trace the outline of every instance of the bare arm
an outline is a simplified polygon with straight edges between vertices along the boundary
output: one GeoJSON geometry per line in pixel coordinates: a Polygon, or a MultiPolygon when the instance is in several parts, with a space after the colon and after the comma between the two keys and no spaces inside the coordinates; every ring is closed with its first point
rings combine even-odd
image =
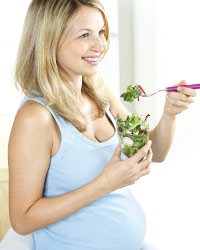
{"type": "MultiPolygon", "coordinates": [[[[150,133],[150,138],[152,141],[152,149],[154,153],[153,161],[158,162],[162,161],[165,159],[170,148],[172,143],[175,131],[176,123],[176,119],[177,115],[181,113],[185,110],[189,108],[189,105],[194,102],[193,101],[192,97],[196,97],[196,91],[192,89],[182,87],[182,89],[178,89],[178,92],[171,92],[167,93],[165,102],[164,109],[162,116],[158,124],[150,133]]],[[[177,85],[185,85],[187,84],[184,80],[177,85]]]]}
{"type": "Polygon", "coordinates": [[[136,156],[125,161],[121,161],[120,156],[121,152],[121,148],[117,147],[116,151],[111,159],[104,169],[102,173],[91,182],[69,193],[51,198],[43,198],[42,196],[46,174],[48,169],[52,152],[52,147],[53,141],[52,136],[55,132],[54,130],[53,119],[51,115],[45,108],[38,104],[33,103],[31,104],[25,104],[18,113],[14,122],[9,141],[9,171],[10,177],[9,198],[10,216],[11,224],[15,231],[23,235],[28,234],[52,224],[67,217],[96,200],[104,196],[118,188],[132,184],[142,176],[148,174],[149,170],[148,167],[151,161],[151,156],[150,143],[144,146],[136,156]],[[140,163],[137,162],[148,152],[148,156],[146,160],[140,163]]]}
{"type": "Polygon", "coordinates": [[[176,124],[176,120],[175,117],[171,117],[163,113],[163,114],[159,122],[155,128],[151,131],[150,132],[149,137],[152,142],[153,159],[154,162],[163,162],[166,157],[169,151],[172,144],[173,139],[175,131],[176,124]]]}

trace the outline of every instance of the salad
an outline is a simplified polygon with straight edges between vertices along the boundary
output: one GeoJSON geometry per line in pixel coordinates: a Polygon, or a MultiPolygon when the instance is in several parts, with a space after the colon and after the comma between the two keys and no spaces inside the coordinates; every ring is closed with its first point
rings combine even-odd
{"type": "Polygon", "coordinates": [[[126,101],[130,103],[131,103],[137,98],[139,102],[139,95],[142,93],[146,94],[142,87],[140,85],[136,85],[136,86],[129,85],[127,88],[127,92],[123,93],[122,93],[120,97],[123,97],[124,99],[124,101],[126,101]]]}
{"type": "Polygon", "coordinates": [[[123,149],[123,153],[128,157],[130,157],[137,153],[139,149],[143,147],[147,141],[149,136],[149,128],[147,119],[149,115],[148,115],[144,118],[141,116],[133,113],[131,116],[127,116],[126,119],[122,119],[119,115],[117,115],[116,120],[117,121],[119,138],[123,149]]]}
{"type": "MultiPolygon", "coordinates": [[[[149,137],[149,127],[147,118],[151,115],[142,116],[134,113],[130,116],[128,116],[124,118],[124,119],[117,114],[116,120],[118,127],[118,131],[120,142],[123,148],[123,153],[128,157],[130,157],[137,153],[139,149],[143,147],[147,141],[149,137]]],[[[120,97],[124,97],[124,101],[131,103],[137,98],[139,102],[139,95],[142,93],[146,94],[142,87],[139,85],[134,86],[130,85],[127,88],[127,92],[123,93],[120,97]]]]}

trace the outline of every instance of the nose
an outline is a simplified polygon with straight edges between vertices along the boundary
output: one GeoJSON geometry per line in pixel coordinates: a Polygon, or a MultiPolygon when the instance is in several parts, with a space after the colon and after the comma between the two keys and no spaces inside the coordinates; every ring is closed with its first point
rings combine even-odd
{"type": "Polygon", "coordinates": [[[105,50],[106,46],[107,42],[106,44],[106,39],[104,37],[100,37],[98,36],[94,38],[94,43],[92,49],[92,50],[100,52],[103,52],[105,50]]]}

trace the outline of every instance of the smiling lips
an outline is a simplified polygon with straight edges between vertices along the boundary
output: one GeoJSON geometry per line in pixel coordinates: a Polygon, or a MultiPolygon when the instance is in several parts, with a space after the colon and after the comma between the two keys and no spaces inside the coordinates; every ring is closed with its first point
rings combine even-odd
{"type": "Polygon", "coordinates": [[[97,65],[99,61],[99,57],[82,57],[82,59],[86,61],[88,63],[93,65],[97,65]]]}

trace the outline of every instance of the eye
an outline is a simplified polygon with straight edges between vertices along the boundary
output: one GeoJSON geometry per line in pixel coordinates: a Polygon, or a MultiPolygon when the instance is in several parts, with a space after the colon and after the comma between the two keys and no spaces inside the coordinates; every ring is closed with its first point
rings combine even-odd
{"type": "Polygon", "coordinates": [[[105,31],[105,29],[103,29],[99,31],[99,35],[104,35],[105,31]]]}
{"type": "Polygon", "coordinates": [[[80,36],[82,38],[87,38],[89,35],[89,33],[86,33],[80,36]]]}

